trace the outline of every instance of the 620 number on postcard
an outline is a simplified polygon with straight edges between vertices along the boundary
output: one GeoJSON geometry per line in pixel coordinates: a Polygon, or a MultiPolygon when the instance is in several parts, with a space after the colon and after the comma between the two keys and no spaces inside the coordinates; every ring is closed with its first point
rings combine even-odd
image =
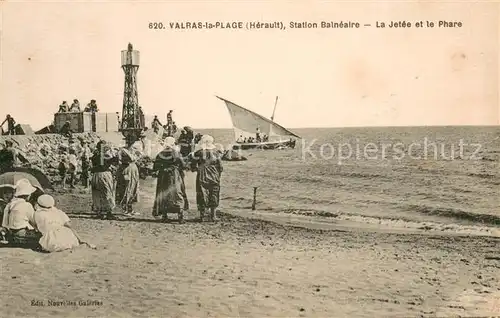
{"type": "Polygon", "coordinates": [[[161,22],[150,22],[149,25],[149,29],[165,29],[165,27],[163,23],[161,22]]]}

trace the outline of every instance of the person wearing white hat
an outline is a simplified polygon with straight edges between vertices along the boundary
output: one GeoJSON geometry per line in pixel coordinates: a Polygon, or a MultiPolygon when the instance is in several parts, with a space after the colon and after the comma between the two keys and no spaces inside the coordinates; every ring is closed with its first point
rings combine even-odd
{"type": "Polygon", "coordinates": [[[78,246],[81,244],[87,244],[90,248],[95,248],[95,246],[82,241],[71,227],[69,218],[67,214],[55,207],[55,201],[52,196],[45,194],[37,198],[36,209],[34,216],[35,223],[42,236],[39,240],[39,243],[43,251],[50,252],[55,252],[70,249],[78,246]]]}
{"type": "Polygon", "coordinates": [[[198,210],[200,213],[200,220],[203,222],[207,209],[210,209],[210,217],[212,221],[217,221],[216,209],[219,205],[220,189],[220,181],[223,170],[220,154],[214,144],[214,138],[209,135],[203,135],[199,143],[199,149],[195,152],[191,161],[191,171],[197,171],[196,184],[196,194],[198,210]]]}
{"type": "Polygon", "coordinates": [[[175,139],[172,137],[167,137],[164,142],[166,148],[156,156],[153,169],[158,172],[156,192],[153,210],[153,216],[157,217],[161,216],[166,222],[168,214],[178,214],[178,219],[181,224],[184,220],[183,210],[188,210],[189,206],[184,184],[184,171],[185,164],[175,144],[175,139]]]}
{"type": "Polygon", "coordinates": [[[20,245],[38,245],[38,240],[41,235],[35,228],[34,211],[33,205],[29,201],[30,196],[38,190],[26,179],[20,179],[15,185],[14,198],[9,202],[5,208],[2,223],[2,227],[8,229],[12,242],[12,243],[20,245]]]}

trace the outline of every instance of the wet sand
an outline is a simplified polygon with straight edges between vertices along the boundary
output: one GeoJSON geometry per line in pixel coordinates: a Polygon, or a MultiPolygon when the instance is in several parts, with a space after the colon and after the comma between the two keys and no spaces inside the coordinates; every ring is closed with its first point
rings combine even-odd
{"type": "Polygon", "coordinates": [[[42,254],[29,250],[0,248],[5,291],[1,297],[2,317],[81,317],[85,316],[140,317],[265,317],[331,317],[348,316],[352,317],[453,316],[500,315],[500,239],[493,237],[432,235],[310,229],[299,225],[289,226],[225,213],[221,222],[216,224],[191,222],[198,215],[190,213],[186,224],[162,224],[151,219],[147,195],[141,198],[142,216],[132,220],[104,221],[90,219],[88,214],[89,194],[57,195],[59,206],[71,212],[72,222],[83,238],[97,245],[97,250],[81,247],[75,250],[51,254],[42,254]],[[59,306],[49,306],[49,300],[66,302],[59,306]]]}

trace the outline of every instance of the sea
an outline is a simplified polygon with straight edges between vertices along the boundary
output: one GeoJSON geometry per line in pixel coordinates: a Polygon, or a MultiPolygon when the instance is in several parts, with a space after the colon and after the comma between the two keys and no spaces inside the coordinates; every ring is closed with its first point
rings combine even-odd
{"type": "MultiPolygon", "coordinates": [[[[257,150],[243,151],[246,161],[224,162],[221,195],[221,209],[229,209],[278,215],[304,216],[337,221],[341,220],[365,224],[393,227],[429,229],[477,228],[496,229],[500,228],[500,126],[458,126],[427,127],[312,128],[291,130],[304,139],[297,141],[296,149],[276,150],[257,150]],[[252,211],[254,188],[256,192],[256,210],[252,211]]],[[[217,143],[226,148],[234,141],[233,129],[205,129],[198,132],[212,135],[217,143]]]]}

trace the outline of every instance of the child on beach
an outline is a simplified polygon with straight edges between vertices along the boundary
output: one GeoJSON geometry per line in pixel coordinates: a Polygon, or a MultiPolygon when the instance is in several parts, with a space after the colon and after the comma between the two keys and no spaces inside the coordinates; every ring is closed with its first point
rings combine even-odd
{"type": "Polygon", "coordinates": [[[39,243],[42,249],[47,252],[55,252],[69,249],[85,244],[92,248],[96,246],[82,241],[71,227],[69,217],[62,211],[55,207],[55,202],[52,196],[44,194],[39,197],[37,201],[35,215],[34,217],[37,229],[42,235],[39,241],[39,243]]]}

